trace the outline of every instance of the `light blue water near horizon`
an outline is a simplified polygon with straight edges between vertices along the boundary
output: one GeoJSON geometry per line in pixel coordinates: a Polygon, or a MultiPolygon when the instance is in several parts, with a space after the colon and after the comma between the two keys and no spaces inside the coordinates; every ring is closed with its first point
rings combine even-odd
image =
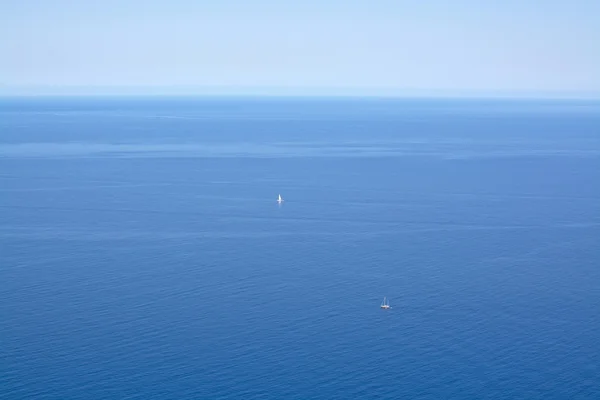
{"type": "Polygon", "coordinates": [[[600,101],[400,100],[396,99],[90,98],[3,98],[0,107],[0,398],[79,399],[243,398],[247,399],[454,398],[595,399],[600,385],[600,245],[600,101]],[[384,312],[378,306],[387,295],[393,308],[384,312]],[[280,192],[286,201],[280,207],[275,200],[280,192]]]}

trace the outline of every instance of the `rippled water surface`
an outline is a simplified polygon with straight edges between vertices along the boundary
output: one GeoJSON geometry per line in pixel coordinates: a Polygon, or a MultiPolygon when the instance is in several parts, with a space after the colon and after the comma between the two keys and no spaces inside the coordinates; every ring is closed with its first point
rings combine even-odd
{"type": "Polygon", "coordinates": [[[600,103],[587,101],[478,101],[454,100],[41,98],[0,100],[0,398],[13,399],[370,399],[517,399],[596,399],[600,381],[600,103]],[[387,295],[393,308],[385,312],[378,307],[387,295]],[[280,192],[286,201],[280,207],[275,200],[280,192]]]}

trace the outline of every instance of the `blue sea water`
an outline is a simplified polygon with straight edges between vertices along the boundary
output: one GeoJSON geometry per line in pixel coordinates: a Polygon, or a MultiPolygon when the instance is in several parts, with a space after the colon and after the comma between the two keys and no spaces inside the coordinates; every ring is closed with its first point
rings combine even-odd
{"type": "Polygon", "coordinates": [[[0,399],[598,399],[600,390],[600,103],[591,101],[521,101],[264,98],[7,98],[0,100],[0,399]],[[390,298],[392,310],[379,309],[383,296],[390,298]],[[286,201],[280,206],[275,200],[280,192],[286,201]]]}

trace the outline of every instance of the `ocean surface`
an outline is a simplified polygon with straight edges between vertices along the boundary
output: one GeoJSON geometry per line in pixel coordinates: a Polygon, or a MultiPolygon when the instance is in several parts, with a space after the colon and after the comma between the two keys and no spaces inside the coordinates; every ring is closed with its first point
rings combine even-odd
{"type": "Polygon", "coordinates": [[[600,399],[600,101],[426,100],[272,98],[5,98],[0,100],[0,399],[600,399]],[[389,298],[392,310],[379,309],[384,295],[389,298]],[[276,204],[280,192],[286,202],[276,204]]]}

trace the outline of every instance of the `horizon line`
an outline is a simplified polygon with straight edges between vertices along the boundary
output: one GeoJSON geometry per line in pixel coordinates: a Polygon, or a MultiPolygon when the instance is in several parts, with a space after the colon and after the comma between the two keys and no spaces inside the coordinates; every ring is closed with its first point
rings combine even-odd
{"type": "Polygon", "coordinates": [[[283,99],[361,99],[416,100],[433,100],[437,99],[456,100],[539,100],[558,101],[562,100],[581,101],[600,101],[600,94],[596,95],[571,96],[563,95],[487,95],[483,94],[463,95],[390,95],[364,94],[271,94],[233,93],[229,94],[201,93],[186,94],[148,93],[69,93],[65,94],[55,93],[0,93],[0,99],[71,98],[163,98],[195,98],[199,99],[204,98],[208,99],[212,98],[231,99],[239,98],[250,99],[260,99],[264,98],[283,99]]]}
{"type": "Polygon", "coordinates": [[[28,97],[222,97],[228,97],[261,98],[265,97],[286,98],[396,98],[400,99],[421,98],[476,99],[547,99],[600,100],[600,91],[592,90],[586,91],[568,90],[537,90],[449,89],[384,88],[380,87],[285,87],[265,86],[261,87],[181,85],[161,86],[135,86],[113,85],[100,86],[72,85],[59,86],[55,85],[12,85],[0,84],[0,97],[5,98],[28,97]]]}

